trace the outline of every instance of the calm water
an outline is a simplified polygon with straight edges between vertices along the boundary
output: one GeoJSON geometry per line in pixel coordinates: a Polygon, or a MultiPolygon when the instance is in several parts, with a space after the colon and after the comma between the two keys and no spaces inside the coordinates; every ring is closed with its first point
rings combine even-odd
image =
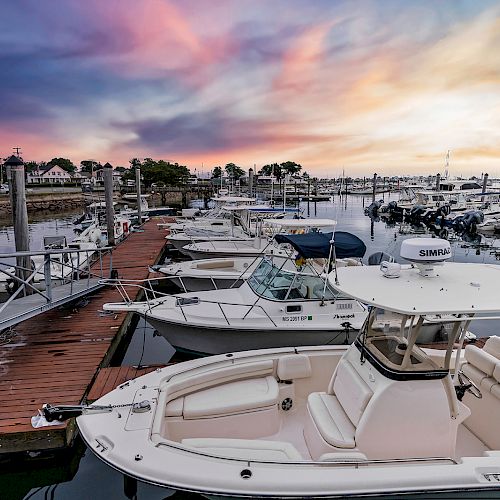
{"type": "MultiPolygon", "coordinates": [[[[14,463],[0,463],[0,499],[87,499],[104,500],[128,498],[124,490],[123,476],[103,463],[78,440],[74,449],[53,457],[35,459],[26,464],[14,463]]],[[[369,197],[348,196],[341,198],[336,196],[333,202],[309,203],[310,217],[335,218],[338,222],[337,229],[352,232],[361,238],[368,248],[367,256],[376,251],[382,251],[398,257],[402,240],[415,234],[401,234],[399,226],[389,226],[382,221],[373,221],[363,214],[363,208],[370,203],[369,197]]],[[[160,364],[168,361],[174,352],[162,336],[153,337],[153,330],[140,320],[130,343],[124,354],[122,363],[126,365],[146,364],[160,364]]],[[[478,262],[499,263],[491,247],[500,246],[500,241],[482,237],[472,245],[459,240],[452,241],[453,259],[460,262],[478,262]]],[[[40,248],[43,235],[64,234],[70,239],[74,234],[73,215],[66,215],[55,221],[54,217],[30,225],[30,238],[33,250],[40,248]]],[[[172,491],[139,483],[137,493],[137,499],[153,500],[171,497],[175,499],[188,498],[202,498],[197,495],[172,491]]],[[[10,251],[14,249],[12,228],[0,226],[0,252],[10,251]]],[[[472,330],[478,335],[487,335],[493,325],[488,322],[477,322],[472,330]]],[[[460,498],[500,498],[500,492],[492,492],[488,497],[484,493],[461,495],[460,498]]],[[[454,495],[430,495],[404,496],[404,498],[458,498],[454,495]]],[[[300,206],[305,216],[308,212],[308,204],[304,203],[300,206]]],[[[385,201],[391,200],[390,195],[385,195],[385,201]]]]}

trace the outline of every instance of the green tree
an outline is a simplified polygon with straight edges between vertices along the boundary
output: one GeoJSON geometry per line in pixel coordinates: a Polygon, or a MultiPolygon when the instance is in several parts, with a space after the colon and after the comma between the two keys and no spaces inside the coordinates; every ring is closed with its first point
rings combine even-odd
{"type": "Polygon", "coordinates": [[[230,163],[226,164],[225,169],[229,177],[235,179],[235,180],[239,179],[245,174],[244,170],[240,168],[240,167],[233,163],[230,163]]]}
{"type": "Polygon", "coordinates": [[[98,170],[102,168],[103,168],[101,164],[100,163],[93,160],[82,160],[80,163],[80,170],[83,172],[88,172],[90,173],[98,170]]]}
{"type": "Polygon", "coordinates": [[[141,170],[144,186],[149,187],[154,183],[158,184],[162,183],[166,185],[174,186],[181,185],[186,183],[190,173],[188,168],[177,163],[172,163],[168,161],[162,160],[157,161],[151,158],[146,158],[142,161],[135,158],[129,161],[131,166],[122,177],[126,180],[135,180],[135,170],[138,166],[141,170]]]}
{"type": "Polygon", "coordinates": [[[298,174],[302,168],[303,167],[299,164],[295,162],[291,161],[287,161],[280,164],[281,171],[284,172],[284,175],[293,175],[291,176],[298,174]]]}
{"type": "Polygon", "coordinates": [[[48,164],[50,166],[58,165],[60,167],[64,170],[68,172],[74,172],[76,169],[75,165],[69,159],[60,157],[62,158],[54,158],[49,161],[48,164]]]}
{"type": "Polygon", "coordinates": [[[26,173],[30,173],[39,170],[43,170],[45,167],[46,163],[42,161],[42,162],[29,161],[24,164],[26,173]]]}
{"type": "Polygon", "coordinates": [[[283,174],[281,168],[281,166],[277,163],[271,163],[273,164],[268,164],[263,166],[259,172],[259,175],[271,176],[272,174],[277,180],[281,180],[283,174]]]}
{"type": "Polygon", "coordinates": [[[222,175],[222,170],[220,166],[215,166],[212,172],[212,178],[220,178],[222,175]]]}

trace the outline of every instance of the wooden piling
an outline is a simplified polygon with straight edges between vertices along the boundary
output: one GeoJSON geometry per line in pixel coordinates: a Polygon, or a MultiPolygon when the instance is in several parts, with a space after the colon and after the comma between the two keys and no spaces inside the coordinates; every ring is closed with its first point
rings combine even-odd
{"type": "Polygon", "coordinates": [[[114,218],[113,195],[112,165],[109,163],[104,164],[104,180],[105,194],[106,210],[107,232],[108,246],[115,246],[114,218]]]}
{"type": "Polygon", "coordinates": [[[136,166],[136,180],[137,202],[137,209],[138,221],[139,225],[142,224],[142,218],[141,197],[141,172],[140,167],[136,166]]]}
{"type": "MultiPolygon", "coordinates": [[[[14,229],[15,243],[15,247],[17,252],[29,251],[29,236],[27,207],[25,183],[25,174],[24,163],[20,158],[13,155],[5,162],[7,173],[12,209],[12,217],[14,229]]],[[[25,280],[29,277],[31,266],[29,256],[16,257],[16,274],[18,278],[25,280]]]]}
{"type": "Polygon", "coordinates": [[[372,198],[372,202],[374,202],[376,198],[377,179],[377,173],[374,173],[373,178],[373,185],[372,198]]]}

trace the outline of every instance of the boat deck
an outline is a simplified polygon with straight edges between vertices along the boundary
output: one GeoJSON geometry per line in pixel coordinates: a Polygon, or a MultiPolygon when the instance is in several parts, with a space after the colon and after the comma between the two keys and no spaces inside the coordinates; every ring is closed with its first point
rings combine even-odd
{"type": "MultiPolygon", "coordinates": [[[[131,316],[124,313],[116,314],[103,314],[102,303],[120,300],[120,294],[113,288],[104,288],[67,307],[46,312],[16,325],[14,329],[0,333],[0,390],[2,394],[2,405],[0,409],[0,453],[58,448],[66,445],[72,438],[75,424],[71,421],[58,426],[32,429],[31,418],[44,403],[79,404],[85,397],[100,368],[107,366],[130,322],[131,316]]],[[[113,250],[113,268],[118,270],[119,277],[125,279],[144,279],[148,277],[148,266],[156,263],[162,254],[165,242],[165,231],[157,230],[157,220],[152,219],[143,225],[141,231],[133,233],[113,250]]],[[[109,261],[105,261],[104,266],[109,265],[109,261]]]]}

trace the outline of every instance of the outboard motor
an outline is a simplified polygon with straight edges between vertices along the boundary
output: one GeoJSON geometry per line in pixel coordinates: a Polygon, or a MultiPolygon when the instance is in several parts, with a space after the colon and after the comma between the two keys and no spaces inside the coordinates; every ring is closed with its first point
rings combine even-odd
{"type": "Polygon", "coordinates": [[[368,257],[368,265],[380,265],[383,261],[392,262],[394,261],[394,258],[384,252],[375,252],[368,257]]]}
{"type": "Polygon", "coordinates": [[[383,204],[383,200],[378,200],[380,201],[375,201],[371,203],[368,207],[366,207],[364,211],[365,215],[372,215],[376,216],[380,208],[383,204]]]}
{"type": "Polygon", "coordinates": [[[441,216],[445,217],[451,213],[451,207],[449,204],[445,204],[437,208],[437,216],[441,216]]]}
{"type": "Polygon", "coordinates": [[[456,217],[453,222],[453,227],[456,231],[463,232],[475,233],[477,229],[477,224],[483,222],[484,218],[483,212],[479,211],[471,211],[467,212],[463,215],[456,217]]]}
{"type": "Polygon", "coordinates": [[[387,211],[396,211],[398,207],[397,202],[395,201],[390,201],[387,205],[387,211]]]}
{"type": "Polygon", "coordinates": [[[421,219],[423,215],[426,211],[427,209],[421,205],[416,205],[411,208],[411,209],[407,217],[408,220],[412,222],[420,222],[421,219]]]}
{"type": "Polygon", "coordinates": [[[433,223],[437,218],[438,214],[438,211],[428,211],[422,218],[422,222],[424,222],[424,224],[429,225],[433,223]]]}

